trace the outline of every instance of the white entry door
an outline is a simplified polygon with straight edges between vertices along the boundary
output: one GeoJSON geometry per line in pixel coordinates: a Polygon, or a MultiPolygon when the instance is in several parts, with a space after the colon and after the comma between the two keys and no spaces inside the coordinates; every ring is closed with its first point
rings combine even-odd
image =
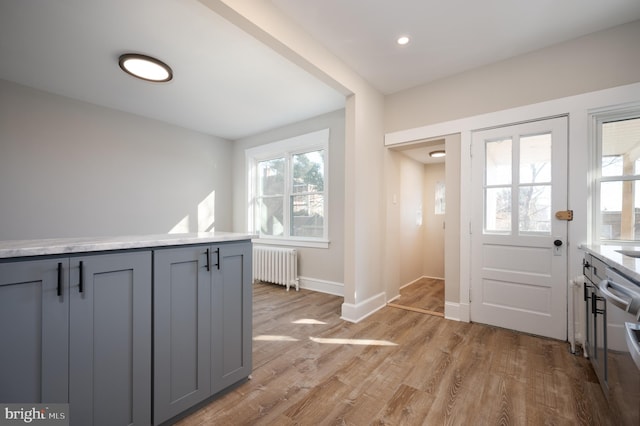
{"type": "Polygon", "coordinates": [[[567,338],[567,221],[556,218],[556,211],[567,210],[567,117],[562,117],[474,132],[472,138],[472,171],[473,205],[471,231],[472,248],[471,259],[471,321],[478,322],[563,340],[567,338]]]}

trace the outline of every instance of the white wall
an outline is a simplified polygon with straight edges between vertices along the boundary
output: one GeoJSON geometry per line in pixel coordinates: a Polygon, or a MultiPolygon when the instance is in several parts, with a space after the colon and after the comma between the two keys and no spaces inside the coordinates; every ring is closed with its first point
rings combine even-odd
{"type": "Polygon", "coordinates": [[[299,263],[299,274],[301,278],[301,286],[341,295],[343,294],[344,272],[344,173],[345,110],[339,110],[324,115],[235,141],[233,145],[233,180],[234,184],[233,197],[233,229],[237,232],[247,232],[247,192],[248,184],[247,179],[245,150],[251,148],[319,130],[329,128],[329,211],[328,215],[330,245],[328,249],[308,248],[298,248],[300,254],[299,263]]]}
{"type": "Polygon", "coordinates": [[[385,129],[387,133],[520,106],[632,83],[640,81],[640,49],[637,44],[640,39],[640,20],[609,29],[503,61],[446,78],[421,86],[386,96],[385,101],[385,129]]]}
{"type": "Polygon", "coordinates": [[[341,92],[346,95],[345,128],[345,188],[344,303],[342,307],[342,317],[350,321],[358,321],[385,305],[385,285],[383,278],[385,271],[384,253],[386,220],[383,165],[385,160],[384,137],[384,96],[374,88],[285,15],[271,3],[260,0],[201,0],[202,3],[221,15],[341,92]]]}
{"type": "MultiPolygon", "coordinates": [[[[435,214],[435,199],[436,185],[438,182],[445,183],[445,162],[441,163],[429,164],[424,165],[424,173],[423,196],[424,201],[423,210],[423,216],[424,230],[423,234],[424,244],[424,248],[422,264],[422,271],[424,276],[444,279],[445,273],[445,214],[435,214]]],[[[458,223],[448,224],[457,227],[458,223]]]]}
{"type": "Polygon", "coordinates": [[[425,228],[424,221],[417,223],[418,213],[423,211],[423,205],[424,165],[399,153],[400,172],[399,193],[400,226],[398,235],[399,249],[398,261],[400,270],[400,287],[408,284],[423,276],[424,232],[425,228]]]}
{"type": "MultiPolygon", "coordinates": [[[[462,227],[456,225],[461,224],[461,190],[462,186],[461,179],[462,172],[461,167],[461,134],[453,134],[445,137],[445,147],[447,155],[445,166],[446,203],[445,254],[445,314],[453,307],[459,307],[461,282],[461,235],[462,227]]],[[[457,313],[452,315],[458,317],[457,313]]]]}
{"type": "Polygon", "coordinates": [[[17,239],[167,233],[180,222],[187,231],[207,230],[213,226],[220,231],[231,231],[231,142],[160,122],[51,94],[0,80],[0,239],[17,239]]]}
{"type": "Polygon", "coordinates": [[[424,225],[416,225],[417,213],[423,203],[424,165],[410,158],[399,151],[388,150],[385,160],[386,222],[385,230],[386,234],[384,249],[385,274],[384,278],[386,299],[392,300],[400,296],[400,289],[404,286],[413,282],[423,276],[424,225]]]}

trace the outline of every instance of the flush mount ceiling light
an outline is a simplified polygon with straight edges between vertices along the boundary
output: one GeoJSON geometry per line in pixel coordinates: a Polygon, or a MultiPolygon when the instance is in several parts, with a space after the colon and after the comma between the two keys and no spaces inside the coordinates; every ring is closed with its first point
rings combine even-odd
{"type": "Polygon", "coordinates": [[[445,156],[446,154],[447,153],[443,150],[437,150],[429,153],[429,156],[433,158],[440,158],[445,156]]]}
{"type": "Polygon", "coordinates": [[[171,68],[160,60],[146,55],[128,53],[120,56],[119,59],[119,65],[122,70],[135,77],[144,80],[154,82],[167,82],[171,80],[173,76],[171,68]]]}
{"type": "Polygon", "coordinates": [[[409,43],[410,39],[408,36],[401,36],[396,40],[397,44],[401,45],[405,45],[409,43]]]}

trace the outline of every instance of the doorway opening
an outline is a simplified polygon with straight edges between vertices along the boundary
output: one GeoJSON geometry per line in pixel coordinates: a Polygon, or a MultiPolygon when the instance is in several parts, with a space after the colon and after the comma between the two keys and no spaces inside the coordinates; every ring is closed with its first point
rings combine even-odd
{"type": "Polygon", "coordinates": [[[446,154],[445,139],[440,138],[392,148],[390,154],[396,184],[391,196],[392,200],[388,220],[393,221],[394,234],[397,241],[397,266],[396,273],[397,287],[391,290],[392,297],[387,306],[444,317],[445,299],[445,248],[446,190],[445,179],[446,154]]]}
{"type": "Polygon", "coordinates": [[[423,277],[417,281],[406,286],[400,289],[400,296],[387,304],[388,306],[435,316],[444,317],[444,279],[439,279],[423,277]]]}

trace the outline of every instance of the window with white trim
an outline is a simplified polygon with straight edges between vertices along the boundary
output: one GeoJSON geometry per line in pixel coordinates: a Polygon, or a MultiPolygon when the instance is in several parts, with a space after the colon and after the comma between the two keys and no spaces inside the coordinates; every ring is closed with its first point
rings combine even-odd
{"type": "Polygon", "coordinates": [[[304,242],[326,244],[328,240],[328,147],[329,129],[318,131],[246,150],[249,186],[248,231],[259,235],[262,240],[281,243],[288,241],[305,245],[304,242]]]}
{"type": "Polygon", "coordinates": [[[595,238],[603,242],[613,242],[618,243],[626,241],[635,242],[640,241],[640,107],[631,109],[594,115],[597,157],[596,174],[594,189],[596,194],[594,206],[595,226],[595,238]]]}

